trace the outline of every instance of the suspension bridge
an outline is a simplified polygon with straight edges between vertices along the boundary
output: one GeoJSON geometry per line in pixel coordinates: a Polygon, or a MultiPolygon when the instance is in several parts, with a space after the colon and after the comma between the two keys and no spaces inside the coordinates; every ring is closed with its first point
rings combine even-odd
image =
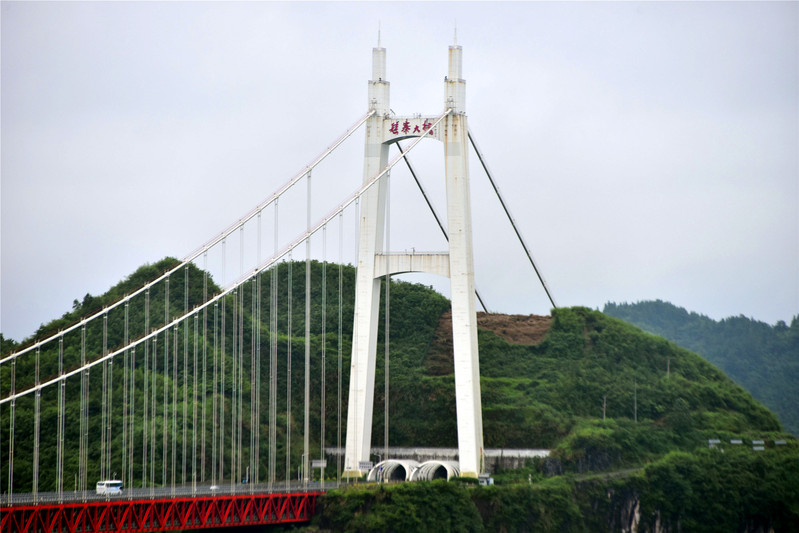
{"type": "MultiPolygon", "coordinates": [[[[373,51],[372,78],[368,83],[368,111],[318,156],[269,197],[180,261],[168,260],[140,270],[115,288],[115,300],[75,307],[82,315],[71,323],[55,323],[49,334],[0,360],[0,532],[160,531],[309,521],[318,497],[327,489],[358,478],[375,479],[375,467],[370,461],[381,290],[384,307],[385,396],[388,400],[390,277],[398,273],[425,272],[447,276],[451,286],[459,462],[441,465],[382,464],[410,479],[411,467],[422,477],[440,472],[476,477],[485,470],[476,325],[476,303],[485,307],[474,282],[468,154],[472,146],[551,302],[555,304],[467,126],[460,45],[450,46],[444,110],[435,115],[396,115],[390,108],[385,53],[379,44],[373,51]],[[390,239],[389,185],[392,167],[405,163],[449,245],[442,253],[392,253],[390,239]],[[363,126],[365,130],[364,182],[319,219],[311,220],[312,177],[318,166],[363,126]],[[447,199],[446,221],[434,209],[407,155],[424,140],[437,140],[444,145],[447,199]],[[345,308],[345,232],[358,234],[353,306],[345,308]],[[305,221],[296,226],[296,206],[288,198],[305,195],[305,221]],[[340,451],[329,467],[325,450],[331,446],[340,451]],[[341,385],[349,380],[346,411],[341,385]],[[312,295],[321,297],[321,305],[312,309],[312,295]],[[344,352],[351,354],[348,372],[344,367],[344,352]],[[399,153],[389,158],[392,144],[399,153]]],[[[388,459],[389,404],[385,401],[383,458],[388,459]]]]}

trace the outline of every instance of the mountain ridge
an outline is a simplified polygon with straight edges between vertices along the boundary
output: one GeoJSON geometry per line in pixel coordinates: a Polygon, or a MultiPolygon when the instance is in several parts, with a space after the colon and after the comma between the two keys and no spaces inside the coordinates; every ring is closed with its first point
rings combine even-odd
{"type": "Polygon", "coordinates": [[[773,326],[742,315],[716,320],[661,300],[651,300],[632,303],[607,303],[603,309],[604,313],[629,322],[650,333],[664,337],[700,355],[721,369],[779,416],[786,428],[795,435],[799,435],[799,407],[795,401],[799,391],[799,315],[793,317],[790,325],[780,320],[773,326]]]}

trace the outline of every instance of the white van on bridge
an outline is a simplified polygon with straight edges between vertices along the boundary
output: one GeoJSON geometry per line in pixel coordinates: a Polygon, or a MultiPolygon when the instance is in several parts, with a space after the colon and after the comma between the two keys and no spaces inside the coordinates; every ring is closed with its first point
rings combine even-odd
{"type": "Polygon", "coordinates": [[[96,494],[121,494],[123,487],[123,482],[119,480],[106,480],[102,481],[98,481],[96,485],[96,494]]]}

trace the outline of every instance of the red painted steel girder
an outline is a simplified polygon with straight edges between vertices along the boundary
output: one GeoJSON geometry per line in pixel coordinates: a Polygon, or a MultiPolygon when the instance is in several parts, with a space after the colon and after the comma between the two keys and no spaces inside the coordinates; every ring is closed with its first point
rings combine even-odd
{"type": "Polygon", "coordinates": [[[317,498],[323,492],[303,492],[299,493],[283,493],[205,496],[192,498],[123,500],[115,499],[99,502],[71,503],[6,507],[0,509],[0,533],[109,533],[120,532],[131,533],[224,527],[243,525],[274,524],[309,521],[314,513],[317,498]]]}

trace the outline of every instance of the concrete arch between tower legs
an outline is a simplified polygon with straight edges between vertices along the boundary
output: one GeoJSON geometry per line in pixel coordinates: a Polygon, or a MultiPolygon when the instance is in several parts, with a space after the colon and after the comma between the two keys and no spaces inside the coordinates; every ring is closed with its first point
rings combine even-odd
{"type": "Polygon", "coordinates": [[[388,274],[393,275],[413,272],[434,274],[449,277],[450,273],[449,257],[448,253],[384,253],[375,255],[375,276],[380,278],[384,277],[388,274]]]}

